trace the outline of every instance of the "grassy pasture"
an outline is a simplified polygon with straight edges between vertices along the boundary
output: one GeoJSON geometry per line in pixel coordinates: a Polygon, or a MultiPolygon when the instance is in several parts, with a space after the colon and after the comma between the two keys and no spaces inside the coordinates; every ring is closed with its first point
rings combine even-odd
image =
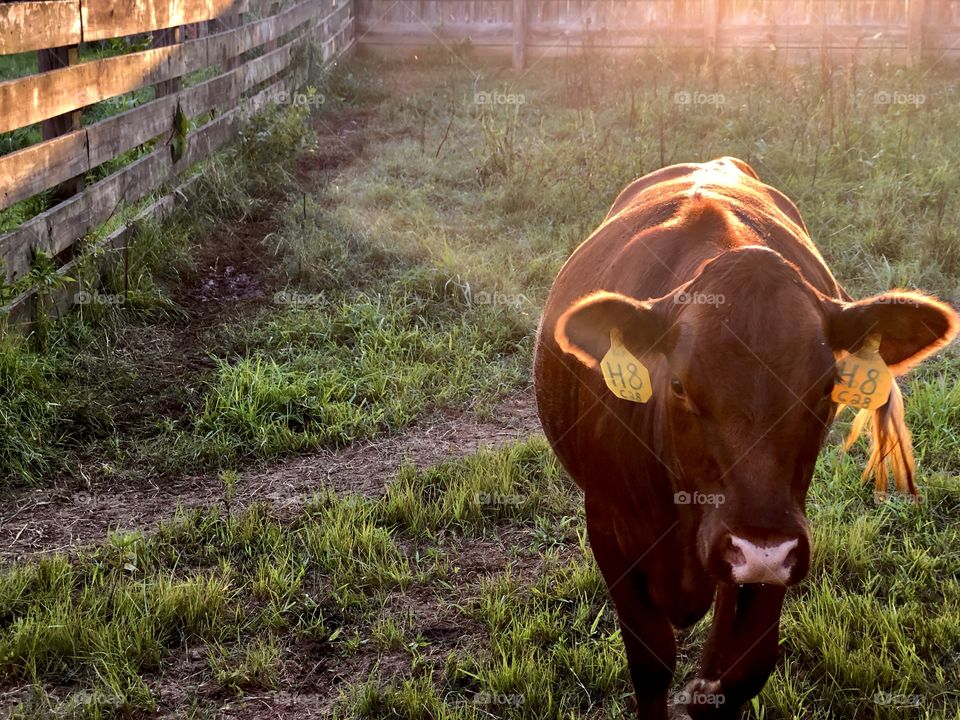
{"type": "MultiPolygon", "coordinates": [[[[338,494],[325,487],[292,515],[262,503],[238,509],[230,499],[233,481],[250,463],[398,432],[451,407],[489,415],[498,395],[524,386],[538,309],[561,262],[601,219],[613,197],[629,180],[667,163],[736,154],[795,200],[830,266],[854,296],[863,296],[895,286],[919,287],[960,302],[960,142],[953,128],[960,97],[946,67],[903,70],[877,65],[788,68],[769,56],[743,57],[712,70],[675,55],[536,62],[522,77],[469,55],[437,51],[404,63],[360,59],[317,85],[329,102],[314,118],[294,109],[250,129],[236,146],[205,168],[187,210],[163,227],[146,227],[126,278],[111,278],[99,291],[126,301],[83,308],[83,315],[53,323],[32,340],[0,346],[0,459],[6,484],[136,483],[200,471],[220,473],[223,491],[203,508],[179,512],[150,534],[129,527],[74,553],[11,563],[0,574],[0,711],[22,718],[333,716],[339,718],[613,718],[625,715],[630,687],[615,620],[587,544],[579,499],[540,437],[425,468],[407,464],[380,495],[338,494]],[[250,245],[271,263],[259,276],[266,301],[219,300],[214,318],[176,289],[193,281],[211,238],[253,225],[262,230],[250,245]],[[150,379],[154,355],[133,352],[136,338],[188,339],[206,359],[197,369],[150,379]],[[345,117],[362,119],[362,144],[344,139],[345,117]]],[[[960,719],[960,486],[960,359],[950,349],[905,380],[906,403],[921,468],[922,506],[896,499],[879,508],[858,481],[865,455],[838,456],[839,426],[818,465],[809,503],[815,550],[810,579],[789,594],[781,631],[784,659],[746,718],[960,719]]],[[[693,674],[707,624],[681,633],[676,690],[693,674]]]]}

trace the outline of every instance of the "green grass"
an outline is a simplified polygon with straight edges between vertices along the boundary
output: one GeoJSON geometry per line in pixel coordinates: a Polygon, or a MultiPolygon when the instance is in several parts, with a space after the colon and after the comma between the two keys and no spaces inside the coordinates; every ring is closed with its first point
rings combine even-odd
{"type": "MultiPolygon", "coordinates": [[[[200,171],[185,209],[165,229],[144,226],[132,266],[111,278],[106,292],[141,292],[120,310],[85,307],[83,329],[48,333],[43,348],[54,382],[48,395],[36,395],[30,415],[41,422],[80,404],[80,412],[110,419],[139,384],[127,380],[137,369],[116,362],[109,349],[111,328],[144,320],[145,310],[175,320],[177,310],[164,302],[166,285],[175,284],[194,244],[225,221],[266,216],[276,226],[262,244],[265,257],[275,257],[285,294],[250,323],[230,321],[201,341],[216,363],[209,375],[191,381],[180,412],[163,416],[128,441],[128,429],[101,423],[80,427],[77,433],[41,443],[41,426],[13,422],[18,473],[35,482],[56,468],[66,469],[78,451],[108,453],[111,466],[164,472],[343,443],[406,427],[419,416],[477,396],[481,405],[519,382],[540,305],[561,262],[599,221],[615,194],[631,179],[664,163],[736,153],[795,199],[832,268],[854,294],[865,295],[895,285],[919,286],[957,300],[957,205],[946,201],[957,179],[949,121],[957,91],[934,70],[905,71],[878,65],[859,66],[855,78],[838,67],[832,79],[775,66],[769,77],[752,73],[761,61],[746,55],[727,65],[719,81],[685,59],[645,55],[635,60],[592,58],[585,64],[540,63],[518,81],[467,58],[479,71],[476,79],[460,63],[418,62],[415,67],[367,61],[315,80],[326,110],[359,108],[376,114],[365,150],[329,184],[304,190],[295,176],[293,158],[321,151],[302,111],[273,114],[245,129],[237,146],[200,171]],[[927,96],[922,107],[876,104],[876,92],[903,89],[927,96]],[[506,106],[473,104],[474,89],[523,95],[524,104],[506,106]],[[675,93],[715,89],[726,102],[710,106],[676,104],[675,93]],[[70,361],[79,354],[101,365],[96,381],[70,361]],[[82,388],[93,381],[103,390],[87,408],[82,388]],[[346,343],[343,324],[357,337],[346,343]]],[[[956,364],[949,359],[931,377],[935,386],[952,387],[956,364]]],[[[935,441],[925,453],[950,455],[935,441]]],[[[320,131],[331,122],[315,115],[320,131]]]]}
{"type": "Polygon", "coordinates": [[[217,457],[229,462],[240,456],[266,457],[293,450],[340,445],[407,426],[428,410],[449,407],[466,401],[489,402],[521,381],[529,354],[524,330],[506,313],[481,309],[469,318],[445,312],[431,318],[431,297],[395,292],[385,297],[362,294],[344,302],[275,313],[245,331],[247,345],[241,360],[220,359],[195,428],[217,457]]]}
{"type": "MultiPolygon", "coordinates": [[[[71,559],[61,555],[8,567],[0,576],[0,677],[6,682],[31,684],[35,694],[42,696],[44,683],[63,682],[74,686],[73,694],[117,713],[152,710],[157,700],[148,689],[165,658],[186,645],[203,645],[210,679],[230,691],[276,686],[281,645],[305,636],[349,648],[351,633],[363,631],[391,593],[444,578],[443,552],[429,552],[420,543],[421,534],[403,531],[401,524],[435,532],[501,516],[501,512],[477,507],[460,520],[443,517],[443,510],[457,497],[477,498],[495,486],[519,493],[548,492],[569,506],[569,496],[543,440],[437,467],[427,474],[405,469],[400,483],[424,493],[442,476],[450,488],[428,503],[430,522],[423,526],[392,500],[319,493],[292,519],[281,521],[267,505],[255,505],[238,513],[216,507],[180,512],[148,537],[138,533],[119,534],[71,559]]],[[[405,629],[396,620],[383,619],[374,627],[374,640],[380,647],[405,647],[405,629]]],[[[531,505],[509,511],[512,517],[529,517],[531,505]]]]}
{"type": "MultiPolygon", "coordinates": [[[[618,631],[603,581],[589,552],[578,497],[541,437],[419,471],[406,466],[382,497],[340,496],[324,490],[292,516],[281,519],[265,504],[238,511],[214,507],[180,512],[151,536],[123,533],[70,559],[60,555],[7,568],[0,577],[0,678],[28,694],[18,712],[30,718],[44,702],[56,713],[82,701],[107,717],[152,710],[158,681],[172,672],[185,648],[198,648],[204,659],[188,687],[208,684],[234,696],[283,687],[282,663],[298,659],[298,645],[306,639],[323,644],[323,657],[363,657],[369,667],[382,654],[409,658],[409,669],[391,677],[376,674],[337,686],[339,718],[483,717],[488,713],[507,718],[621,717],[630,687],[618,631]],[[473,580],[458,579],[459,550],[479,538],[510,550],[506,566],[497,565],[473,580]],[[425,638],[431,615],[443,614],[472,635],[471,643],[452,646],[425,638]],[[408,595],[436,605],[434,610],[397,612],[395,603],[408,595]],[[54,699],[42,689],[52,682],[69,688],[54,699]]],[[[827,456],[818,465],[811,508],[816,550],[810,579],[789,595],[782,630],[784,660],[760,697],[763,718],[853,718],[867,706],[875,718],[902,718],[903,709],[874,703],[876,693],[923,697],[921,718],[953,718],[957,699],[951,680],[960,646],[960,535],[954,521],[960,506],[960,490],[946,483],[928,486],[925,508],[894,504],[874,511],[868,488],[858,488],[856,463],[827,456]]],[[[681,636],[677,691],[691,674],[706,630],[703,622],[681,636]]]]}
{"type": "MultiPolygon", "coordinates": [[[[910,717],[953,718],[957,707],[956,689],[951,683],[960,642],[960,586],[956,583],[960,537],[954,522],[960,498],[955,484],[930,485],[926,509],[894,505],[871,513],[867,491],[857,491],[857,469],[851,462],[838,469],[828,457],[818,467],[811,512],[816,552],[810,580],[789,595],[782,630],[784,660],[760,697],[761,714],[747,712],[749,717],[790,718],[878,717],[903,717],[904,708],[875,703],[874,696],[919,698],[923,709],[910,717]]],[[[441,674],[434,668],[388,683],[375,679],[353,688],[341,704],[342,717],[420,717],[423,708],[433,708],[444,717],[481,717],[486,704],[496,704],[494,715],[508,718],[621,717],[629,683],[618,633],[600,574],[585,548],[583,519],[575,516],[575,542],[568,541],[564,559],[547,552],[538,576],[531,581],[509,571],[482,582],[479,594],[461,608],[465,616],[483,623],[488,641],[482,651],[449,659],[441,674]]],[[[692,630],[681,634],[677,691],[691,677],[707,626],[702,622],[692,630]]]]}
{"type": "Polygon", "coordinates": [[[762,177],[795,199],[813,235],[839,277],[857,294],[896,284],[915,284],[957,299],[958,205],[947,200],[960,177],[954,159],[959,147],[948,121],[960,98],[941,67],[908,71],[878,64],[857,67],[854,78],[845,66],[832,67],[832,80],[798,67],[777,66],[762,57],[744,56],[723,66],[718,79],[679,56],[647,54],[634,59],[598,58],[568,65],[543,60],[518,79],[472,60],[477,80],[459,63],[416,64],[417,86],[429,90],[409,92],[408,70],[378,65],[400,96],[386,107],[385,137],[351,171],[349,181],[336,188],[341,213],[397,247],[413,247],[476,286],[495,287],[541,300],[560,262],[597,225],[615,196],[630,180],[671,162],[699,161],[730,153],[751,162],[762,177]],[[499,106],[473,104],[474,88],[524,96],[524,104],[499,106]],[[895,90],[926,95],[923,107],[876,104],[876,93],[895,90]],[[719,92],[726,101],[718,105],[682,105],[674,97],[681,92],[719,92]]]}

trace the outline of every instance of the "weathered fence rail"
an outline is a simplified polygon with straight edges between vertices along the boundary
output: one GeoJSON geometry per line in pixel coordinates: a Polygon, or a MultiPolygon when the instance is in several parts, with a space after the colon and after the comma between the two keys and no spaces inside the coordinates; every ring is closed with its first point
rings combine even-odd
{"type": "MultiPolygon", "coordinates": [[[[0,258],[6,283],[15,283],[29,273],[38,251],[62,261],[61,274],[71,271],[70,248],[81,238],[110,219],[120,206],[160,193],[138,216],[161,215],[171,208],[175,195],[171,188],[186,169],[209,156],[236,135],[239,124],[263,106],[289,94],[303,81],[295,61],[306,42],[317,43],[327,61],[343,55],[354,43],[353,0],[112,0],[48,0],[0,4],[0,56],[39,50],[39,72],[0,83],[0,134],[42,123],[42,140],[0,157],[0,210],[45,191],[55,191],[55,204],[0,237],[0,258]],[[80,43],[152,32],[154,48],[79,62],[76,49],[80,43]],[[155,89],[154,99],[81,128],[79,110],[152,85],[155,89]],[[67,182],[158,138],[153,149],[88,187],[67,182]],[[172,134],[177,110],[200,125],[188,132],[183,155],[175,159],[165,141],[172,134]],[[213,76],[184,88],[182,78],[199,70],[213,76]]],[[[30,288],[1,310],[0,322],[13,323],[32,318],[37,292],[30,288]]],[[[122,227],[100,242],[116,247],[124,243],[129,228],[122,227]]],[[[62,304],[69,304],[69,295],[60,292],[62,304]]]]}
{"type": "Polygon", "coordinates": [[[583,48],[622,49],[661,47],[700,48],[709,53],[752,48],[772,49],[791,52],[800,58],[822,52],[889,51],[897,61],[915,62],[922,57],[960,53],[960,0],[404,0],[357,0],[358,36],[365,45],[387,47],[414,46],[470,40],[472,45],[488,48],[511,48],[518,65],[529,55],[563,55],[583,48]]]}

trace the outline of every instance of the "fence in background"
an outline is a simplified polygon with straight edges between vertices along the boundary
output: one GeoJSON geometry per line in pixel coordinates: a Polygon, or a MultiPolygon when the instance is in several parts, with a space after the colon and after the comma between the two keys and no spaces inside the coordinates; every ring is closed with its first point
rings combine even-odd
{"type": "MultiPolygon", "coordinates": [[[[0,55],[38,52],[37,72],[0,83],[0,134],[41,124],[40,141],[0,157],[0,210],[41,193],[51,193],[51,206],[0,237],[0,260],[6,283],[14,283],[29,273],[40,250],[62,265],[58,271],[66,278],[75,262],[70,255],[78,240],[109,220],[119,207],[158,193],[162,196],[140,211],[138,218],[165,215],[174,204],[176,179],[191,166],[210,155],[236,135],[239,125],[259,108],[291,94],[303,80],[300,49],[309,41],[320,46],[325,62],[342,56],[354,43],[353,0],[50,0],[0,4],[0,55]],[[152,86],[154,99],[83,127],[81,120],[82,109],[152,86]],[[131,36],[147,49],[80,61],[80,44],[131,36]],[[84,175],[139,147],[144,154],[110,174],[84,188],[84,175]],[[191,119],[199,126],[192,129],[182,121],[191,119]]],[[[35,315],[36,290],[27,290],[0,311],[8,325],[29,320],[35,315]]],[[[131,229],[124,225],[99,242],[105,247],[123,248],[131,229]]],[[[59,293],[58,304],[70,305],[70,293],[59,293]]]]}
{"type": "Polygon", "coordinates": [[[521,67],[529,55],[563,55],[583,48],[626,49],[659,47],[698,48],[709,54],[737,49],[773,49],[798,57],[817,57],[821,52],[840,53],[875,50],[887,51],[899,62],[916,62],[923,57],[956,53],[960,44],[960,0],[357,0],[358,36],[363,44],[386,47],[419,46],[468,40],[475,46],[513,51],[515,65],[521,67]]]}
{"type": "MultiPolygon", "coordinates": [[[[0,2],[0,56],[37,53],[37,72],[0,82],[0,135],[40,124],[40,141],[0,157],[0,210],[45,192],[52,201],[46,209],[0,237],[0,276],[9,285],[29,274],[40,251],[53,258],[63,276],[70,274],[77,242],[110,219],[120,206],[159,195],[138,217],[165,215],[174,203],[176,178],[230,140],[249,114],[298,87],[297,52],[308,40],[321,46],[324,60],[338,58],[356,43],[382,49],[460,43],[512,53],[515,66],[523,68],[529,56],[578,54],[586,48],[618,50],[665,47],[697,49],[707,57],[733,49],[772,50],[800,60],[814,60],[826,53],[879,51],[903,62],[951,56],[960,48],[960,0],[109,0],[53,0],[0,2]],[[83,126],[80,111],[145,89],[154,88],[144,103],[83,126]],[[133,37],[139,50],[88,58],[90,43],[133,37]],[[170,152],[179,110],[197,126],[186,134],[182,157],[170,152]],[[105,170],[138,148],[141,155],[108,175],[105,170]],[[84,187],[84,176],[101,178],[84,187]]],[[[37,293],[29,289],[0,311],[0,327],[34,317],[37,293]]],[[[126,224],[98,242],[106,247],[124,248],[132,227],[126,224]]]]}

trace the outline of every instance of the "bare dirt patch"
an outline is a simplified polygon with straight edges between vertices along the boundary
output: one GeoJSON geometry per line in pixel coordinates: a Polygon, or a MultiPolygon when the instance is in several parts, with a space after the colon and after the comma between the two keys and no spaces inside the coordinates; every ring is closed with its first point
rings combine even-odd
{"type": "Polygon", "coordinates": [[[366,111],[348,110],[339,112],[322,114],[315,119],[313,126],[316,136],[316,146],[312,151],[302,154],[298,159],[296,167],[296,175],[301,184],[308,184],[315,181],[319,173],[336,169],[357,160],[362,160],[362,153],[367,140],[366,129],[372,113],[366,111]]]}
{"type": "MultiPolygon", "coordinates": [[[[322,451],[255,469],[240,476],[235,485],[234,503],[238,508],[255,501],[271,502],[282,514],[290,514],[321,487],[330,487],[340,493],[379,494],[406,460],[424,468],[446,458],[463,457],[483,447],[495,447],[540,430],[531,393],[526,391],[505,399],[495,410],[498,422],[484,421],[461,411],[427,419],[401,435],[355,444],[339,451],[322,451]]],[[[162,520],[171,517],[177,507],[210,506],[222,497],[223,488],[216,475],[199,475],[118,488],[108,481],[82,489],[40,489],[23,492],[8,502],[0,522],[0,561],[6,563],[20,558],[72,548],[101,540],[113,529],[135,529],[150,531],[162,520]]]]}

